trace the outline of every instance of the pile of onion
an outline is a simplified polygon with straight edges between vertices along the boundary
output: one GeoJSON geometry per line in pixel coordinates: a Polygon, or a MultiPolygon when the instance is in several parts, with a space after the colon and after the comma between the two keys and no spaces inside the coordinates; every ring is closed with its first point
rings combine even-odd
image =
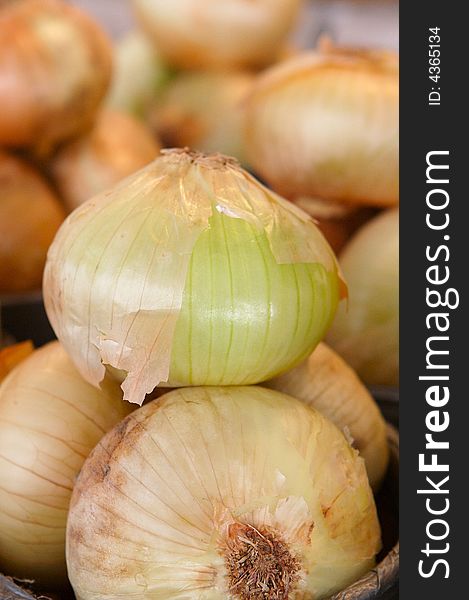
{"type": "Polygon", "coordinates": [[[64,223],[49,251],[43,289],[47,314],[56,334],[86,380],[98,386],[107,369],[121,380],[126,399],[139,404],[156,386],[171,387],[194,385],[235,385],[261,382],[295,365],[309,354],[324,335],[333,318],[342,288],[334,254],[308,215],[260,184],[231,158],[179,150],[163,151],[159,158],[106,193],[89,200],[74,211],[64,223]]]}
{"type": "Polygon", "coordinates": [[[40,289],[43,271],[48,248],[65,216],[65,211],[57,197],[41,174],[25,161],[0,150],[0,292],[19,292],[40,289]]]}
{"type": "Polygon", "coordinates": [[[69,502],[76,477],[86,457],[102,436],[129,413],[131,405],[123,402],[120,388],[112,381],[104,381],[100,390],[83,381],[58,341],[54,342],[36,351],[13,369],[0,386],[0,570],[20,578],[35,579],[42,588],[57,588],[67,583],[65,556],[65,531],[69,502]]]}
{"type": "Polygon", "coordinates": [[[327,341],[357,372],[368,385],[398,385],[399,331],[399,215],[398,209],[391,209],[380,214],[363,226],[351,239],[340,256],[340,265],[349,287],[348,306],[344,305],[340,306],[333,324],[327,336],[327,341]]]}
{"type": "Polygon", "coordinates": [[[243,0],[157,0],[133,0],[136,14],[143,28],[154,41],[158,52],[171,65],[178,68],[211,68],[222,69],[262,67],[274,60],[295,22],[302,0],[256,0],[255,2],[243,0]]]}
{"type": "Polygon", "coordinates": [[[88,199],[118,182],[123,178],[153,161],[160,149],[160,145],[145,125],[130,115],[113,110],[103,110],[99,115],[93,129],[86,135],[59,150],[50,163],[52,177],[67,207],[71,211],[88,199]]]}
{"type": "Polygon", "coordinates": [[[38,154],[47,154],[60,142],[80,133],[91,125],[99,104],[106,93],[111,74],[111,47],[101,30],[84,13],[60,0],[16,0],[3,6],[0,12],[0,145],[33,148],[38,154]]]}
{"type": "Polygon", "coordinates": [[[398,199],[398,58],[394,53],[382,51],[341,49],[323,43],[317,51],[303,54],[270,69],[261,75],[247,104],[246,115],[246,145],[249,161],[260,175],[276,190],[290,199],[300,196],[315,197],[348,203],[382,207],[396,204],[398,199]]]}
{"type": "Polygon", "coordinates": [[[246,155],[243,138],[244,101],[252,85],[254,77],[251,73],[238,71],[219,72],[198,71],[180,74],[170,81],[154,103],[149,116],[151,124],[167,147],[187,147],[204,152],[219,152],[237,158],[242,164],[246,163],[246,155]]]}
{"type": "Polygon", "coordinates": [[[374,558],[380,547],[380,528],[363,461],[338,429],[322,415],[292,397],[259,387],[208,388],[177,389],[137,410],[103,438],[85,462],[73,491],[67,528],[67,568],[77,600],[102,600],[121,597],[179,599],[210,598],[214,600],[251,600],[255,598],[324,598],[354,581],[374,565],[374,558]]]}

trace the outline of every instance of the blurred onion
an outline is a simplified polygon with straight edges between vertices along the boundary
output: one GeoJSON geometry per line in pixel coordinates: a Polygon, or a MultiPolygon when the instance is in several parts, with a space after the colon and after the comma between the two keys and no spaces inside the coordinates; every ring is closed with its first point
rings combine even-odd
{"type": "Polygon", "coordinates": [[[4,347],[2,347],[0,337],[0,383],[15,366],[21,362],[34,351],[34,347],[31,341],[22,342],[4,347]]]}
{"type": "Polygon", "coordinates": [[[79,133],[91,125],[98,106],[106,92],[111,73],[111,49],[107,40],[96,24],[85,14],[64,2],[57,0],[17,0],[0,10],[0,145],[33,148],[40,154],[47,154],[58,143],[79,133]]]}
{"type": "Polygon", "coordinates": [[[160,149],[160,145],[145,125],[128,114],[111,110],[105,110],[100,113],[92,130],[85,136],[60,149],[50,163],[52,177],[67,207],[71,211],[88,199],[111,186],[155,159],[160,149]]]}
{"type": "Polygon", "coordinates": [[[205,152],[219,152],[237,158],[241,163],[246,163],[242,129],[244,120],[243,101],[251,87],[254,76],[246,72],[215,73],[211,72],[194,72],[181,74],[170,82],[154,105],[150,118],[151,123],[167,147],[188,147],[205,152]]]}
{"type": "Polygon", "coordinates": [[[327,341],[357,372],[368,385],[398,385],[399,305],[398,280],[399,258],[398,236],[399,216],[398,210],[389,210],[378,215],[359,230],[345,248],[340,257],[340,265],[349,287],[348,310],[345,303],[339,306],[334,323],[327,336],[327,341]]]}
{"type": "Polygon", "coordinates": [[[262,67],[275,59],[281,46],[295,22],[302,0],[256,0],[255,2],[243,0],[132,0],[137,15],[142,26],[153,39],[159,52],[172,66],[180,68],[231,68],[262,67]]]}
{"type": "Polygon", "coordinates": [[[246,146],[249,152],[248,158],[255,169],[274,189],[292,200],[299,196],[316,197],[354,204],[381,206],[395,205],[398,201],[398,67],[397,56],[390,52],[335,49],[323,44],[318,51],[301,55],[272,68],[260,76],[246,107],[246,146]]]}
{"type": "Polygon", "coordinates": [[[99,390],[83,381],[58,341],[38,349],[15,368],[0,385],[0,568],[11,575],[22,578],[34,578],[40,586],[60,587],[66,583],[65,544],[65,529],[69,503],[76,476],[88,454],[106,432],[129,413],[129,404],[123,402],[119,386],[107,380],[99,390]]]}
{"type": "Polygon", "coordinates": [[[65,211],[48,184],[36,170],[25,161],[0,150],[0,292],[19,292],[39,289],[48,248],[65,216],[65,211]]]}
{"type": "Polygon", "coordinates": [[[114,66],[111,85],[104,103],[110,108],[128,112],[140,117],[144,116],[146,110],[168,78],[170,78],[170,71],[159,56],[154,46],[143,33],[137,30],[132,30],[116,44],[114,52],[114,66]]]}

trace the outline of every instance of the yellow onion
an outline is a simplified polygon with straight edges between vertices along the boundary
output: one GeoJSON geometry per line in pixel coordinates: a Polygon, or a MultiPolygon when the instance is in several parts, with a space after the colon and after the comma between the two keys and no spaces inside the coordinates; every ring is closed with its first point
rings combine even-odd
{"type": "Polygon", "coordinates": [[[58,228],[65,217],[64,209],[44,178],[31,166],[23,160],[0,150],[0,292],[19,292],[40,288],[47,250],[58,228]]]}
{"type": "Polygon", "coordinates": [[[114,52],[114,67],[111,84],[105,102],[108,107],[133,114],[140,117],[144,115],[148,106],[153,100],[170,75],[169,71],[152,44],[143,33],[137,30],[132,30],[116,44],[114,52]]]}
{"type": "Polygon", "coordinates": [[[340,264],[349,286],[348,307],[344,305],[340,307],[327,338],[328,343],[353,367],[364,381],[370,385],[398,385],[399,333],[399,247],[398,242],[399,212],[395,209],[381,213],[362,227],[355,235],[344,249],[340,257],[340,264]]]}
{"type": "Polygon", "coordinates": [[[180,74],[167,85],[151,110],[150,121],[166,147],[188,147],[205,152],[219,152],[237,158],[241,163],[246,163],[242,132],[244,117],[243,102],[254,80],[254,76],[247,72],[217,72],[200,71],[180,74]]]}
{"type": "Polygon", "coordinates": [[[266,383],[268,387],[286,393],[299,399],[323,414],[348,435],[364,459],[371,487],[378,489],[385,474],[389,458],[389,451],[386,434],[386,424],[382,415],[370,394],[353,370],[331,349],[325,343],[320,343],[308,359],[293,369],[266,383]]]}
{"type": "Polygon", "coordinates": [[[111,48],[103,33],[84,13],[60,0],[17,0],[1,9],[0,17],[0,145],[34,148],[40,154],[46,154],[58,143],[79,133],[91,125],[98,106],[106,92],[111,73],[111,48]]]}
{"type": "Polygon", "coordinates": [[[75,479],[86,457],[104,434],[129,413],[129,403],[123,403],[120,388],[112,381],[104,382],[101,389],[96,389],[82,379],[59,343],[54,342],[37,350],[12,370],[0,387],[0,570],[18,577],[36,579],[39,585],[56,587],[66,584],[65,543],[65,531],[69,502],[75,479]]]}
{"type": "Polygon", "coordinates": [[[52,177],[67,207],[71,211],[88,199],[118,182],[123,178],[154,160],[160,149],[160,145],[145,125],[128,114],[112,110],[104,110],[100,114],[93,128],[87,135],[63,147],[50,162],[52,177]]]}
{"type": "Polygon", "coordinates": [[[180,68],[213,68],[220,69],[252,67],[261,67],[271,62],[277,55],[280,47],[294,24],[302,0],[256,0],[255,2],[243,0],[161,0],[133,0],[133,4],[142,27],[152,37],[161,56],[173,66],[180,68]]]}
{"type": "Polygon", "coordinates": [[[390,52],[342,50],[323,45],[319,50],[301,55],[272,68],[261,75],[246,107],[246,146],[249,152],[248,159],[255,169],[280,193],[291,199],[301,196],[314,196],[348,203],[381,206],[395,205],[398,201],[398,69],[397,56],[390,52]]]}
{"type": "Polygon", "coordinates": [[[260,184],[231,158],[172,149],[110,191],[83,204],[70,215],[61,228],[49,252],[43,287],[46,310],[53,328],[86,380],[98,385],[107,367],[124,381],[122,386],[127,400],[138,403],[158,385],[169,387],[192,385],[232,385],[256,383],[284,371],[307,356],[323,336],[334,315],[341,289],[335,257],[320,232],[307,215],[260,184]]]}
{"type": "Polygon", "coordinates": [[[352,582],[374,565],[374,557],[380,546],[380,529],[363,462],[339,430],[319,413],[288,395],[258,387],[222,388],[189,388],[176,390],[136,411],[103,438],[83,466],[72,497],[67,528],[67,568],[77,600],[98,600],[121,598],[175,600],[261,600],[267,598],[323,598],[352,582]]]}

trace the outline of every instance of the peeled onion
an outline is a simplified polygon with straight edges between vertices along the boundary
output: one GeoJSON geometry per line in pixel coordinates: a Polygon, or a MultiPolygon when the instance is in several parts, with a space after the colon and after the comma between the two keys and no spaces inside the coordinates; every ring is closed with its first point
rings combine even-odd
{"type": "Polygon", "coordinates": [[[168,83],[151,110],[150,121],[153,126],[167,147],[187,147],[205,152],[219,152],[237,158],[241,163],[246,163],[246,156],[243,139],[244,106],[243,102],[253,83],[254,76],[247,72],[213,72],[201,71],[180,74],[168,83]]]}
{"type": "Polygon", "coordinates": [[[319,50],[301,55],[272,68],[261,75],[246,107],[246,146],[249,151],[248,159],[255,169],[275,190],[291,199],[301,196],[316,197],[360,205],[387,206],[396,204],[398,200],[398,64],[396,54],[383,51],[358,51],[338,49],[323,45],[319,50]]]}
{"type": "Polygon", "coordinates": [[[65,211],[56,196],[40,173],[23,160],[0,150],[0,292],[21,292],[40,288],[48,248],[65,216],[65,211]]]}
{"type": "Polygon", "coordinates": [[[179,150],[164,151],[155,161],[106,193],[83,204],[64,222],[49,252],[43,288],[46,309],[52,326],[84,377],[97,386],[107,369],[123,381],[124,398],[139,404],[156,386],[225,385],[256,383],[286,370],[306,357],[321,339],[330,324],[342,289],[334,254],[308,215],[267,189],[229,158],[179,150]]]}
{"type": "Polygon", "coordinates": [[[65,544],[65,530],[69,501],[76,477],[86,457],[102,436],[129,413],[129,404],[122,402],[120,388],[111,381],[105,381],[100,390],[91,386],[82,379],[59,343],[54,342],[37,350],[17,366],[0,385],[0,569],[15,577],[36,579],[39,586],[57,588],[66,583],[65,544]]]}
{"type": "Polygon", "coordinates": [[[213,68],[222,69],[252,67],[262,67],[273,60],[295,22],[302,0],[256,0],[256,2],[241,0],[133,0],[133,4],[142,27],[152,37],[161,56],[173,66],[180,68],[213,68]]]}
{"type": "Polygon", "coordinates": [[[374,557],[380,547],[380,528],[363,461],[336,427],[319,413],[287,395],[257,387],[230,387],[222,388],[189,388],[173,391],[137,410],[103,438],[84,464],[73,493],[67,527],[67,569],[77,600],[101,600],[115,598],[186,600],[261,600],[267,598],[324,598],[357,579],[374,565],[374,557]]]}
{"type": "Polygon", "coordinates": [[[111,186],[155,159],[160,149],[158,142],[144,124],[127,114],[112,110],[104,110],[100,114],[92,130],[85,136],[63,147],[53,159],[50,165],[53,179],[67,207],[71,211],[88,199],[111,186]]]}
{"type": "Polygon", "coordinates": [[[106,92],[111,73],[111,47],[104,35],[97,26],[86,14],[64,2],[57,0],[17,0],[6,5],[0,12],[0,145],[32,148],[40,154],[47,154],[55,145],[83,131],[91,125],[98,107],[106,92]]]}
{"type": "Polygon", "coordinates": [[[333,324],[327,336],[327,341],[357,372],[368,385],[398,385],[399,369],[398,363],[399,355],[399,211],[389,210],[378,215],[359,230],[344,249],[340,257],[340,265],[349,286],[349,294],[348,307],[344,305],[340,306],[333,324]]]}
{"type": "Polygon", "coordinates": [[[330,348],[325,343],[320,343],[308,359],[293,369],[266,383],[268,387],[288,394],[304,402],[320,412],[328,418],[349,436],[365,461],[370,484],[374,490],[378,489],[385,475],[389,457],[386,429],[384,418],[369,392],[352,369],[330,348]]]}

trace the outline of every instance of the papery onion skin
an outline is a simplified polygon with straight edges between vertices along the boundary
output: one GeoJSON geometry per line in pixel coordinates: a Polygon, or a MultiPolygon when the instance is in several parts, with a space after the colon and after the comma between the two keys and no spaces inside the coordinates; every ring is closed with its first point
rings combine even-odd
{"type": "Polygon", "coordinates": [[[115,374],[120,370],[125,399],[138,403],[160,383],[163,387],[194,385],[235,385],[262,382],[306,358],[322,337],[332,320],[342,287],[333,252],[307,215],[270,191],[226,157],[175,150],[163,152],[158,159],[105,194],[87,202],[72,213],[59,232],[49,252],[43,287],[46,310],[53,328],[84,377],[97,386],[107,367],[115,374]]]}
{"type": "Polygon", "coordinates": [[[248,157],[255,170],[277,191],[292,200],[299,196],[311,196],[353,204],[383,207],[394,205],[398,202],[398,64],[396,54],[383,51],[357,51],[327,48],[301,55],[272,68],[261,75],[246,107],[246,146],[249,151],[248,157]]]}
{"type": "Polygon", "coordinates": [[[244,165],[247,161],[242,132],[244,119],[244,101],[254,81],[254,75],[247,72],[217,72],[200,71],[179,74],[167,85],[150,110],[150,123],[167,147],[188,147],[208,153],[219,152],[236,158],[244,165]]]}
{"type": "Polygon", "coordinates": [[[353,370],[330,348],[324,343],[320,343],[308,359],[295,368],[264,384],[268,387],[293,396],[320,412],[351,437],[353,445],[364,459],[371,487],[376,491],[384,478],[389,460],[389,451],[386,432],[386,424],[384,418],[369,392],[353,370]]]}
{"type": "Polygon", "coordinates": [[[40,289],[47,250],[65,216],[64,208],[44,177],[32,166],[24,160],[0,150],[0,292],[20,292],[40,289]]]}
{"type": "Polygon", "coordinates": [[[114,66],[111,84],[105,99],[106,107],[117,110],[127,112],[139,118],[144,118],[148,107],[165,85],[166,81],[171,78],[170,70],[159,56],[157,51],[144,33],[138,30],[133,30],[117,42],[114,49],[114,66]]]}
{"type": "Polygon", "coordinates": [[[395,209],[383,212],[359,229],[340,255],[340,263],[344,274],[350,286],[348,306],[340,306],[333,324],[327,336],[327,341],[357,372],[364,382],[370,385],[398,385],[399,371],[399,212],[395,209]]]}
{"type": "Polygon", "coordinates": [[[200,68],[211,68],[219,70],[237,68],[263,67],[275,59],[281,46],[294,24],[301,4],[301,0],[257,0],[253,3],[242,0],[203,0],[173,0],[169,3],[165,0],[133,0],[136,14],[143,28],[154,41],[158,52],[174,67],[185,69],[200,68]]]}
{"type": "Polygon", "coordinates": [[[380,529],[363,462],[335,426],[317,412],[289,396],[259,387],[227,387],[223,388],[188,388],[174,391],[134,412],[100,442],[84,465],[74,489],[67,528],[67,567],[77,600],[108,600],[122,597],[163,599],[214,600],[265,598],[260,589],[247,591],[246,581],[236,582],[229,563],[244,534],[266,534],[275,549],[280,548],[288,555],[277,563],[272,579],[279,588],[274,593],[268,571],[264,576],[272,598],[288,598],[281,594],[282,578],[291,582],[289,598],[322,598],[349,584],[374,565],[374,557],[380,547],[380,529]]]}
{"type": "Polygon", "coordinates": [[[37,350],[14,369],[0,385],[0,568],[12,576],[37,580],[37,585],[50,589],[64,586],[67,581],[65,558],[65,529],[69,502],[75,479],[87,455],[103,435],[129,413],[129,404],[122,401],[119,386],[107,380],[100,391],[83,380],[58,342],[53,342],[37,350]]]}
{"type": "Polygon", "coordinates": [[[3,8],[0,14],[0,136],[0,145],[32,148],[38,155],[47,155],[59,143],[80,133],[91,126],[97,109],[106,92],[111,76],[111,47],[103,32],[85,13],[66,3],[56,0],[18,0],[3,8]]]}
{"type": "Polygon", "coordinates": [[[113,110],[102,110],[99,115],[92,130],[86,135],[61,148],[50,163],[52,177],[67,208],[71,211],[88,199],[112,186],[125,177],[136,171],[155,159],[161,147],[157,140],[145,125],[128,114],[113,110]]]}

